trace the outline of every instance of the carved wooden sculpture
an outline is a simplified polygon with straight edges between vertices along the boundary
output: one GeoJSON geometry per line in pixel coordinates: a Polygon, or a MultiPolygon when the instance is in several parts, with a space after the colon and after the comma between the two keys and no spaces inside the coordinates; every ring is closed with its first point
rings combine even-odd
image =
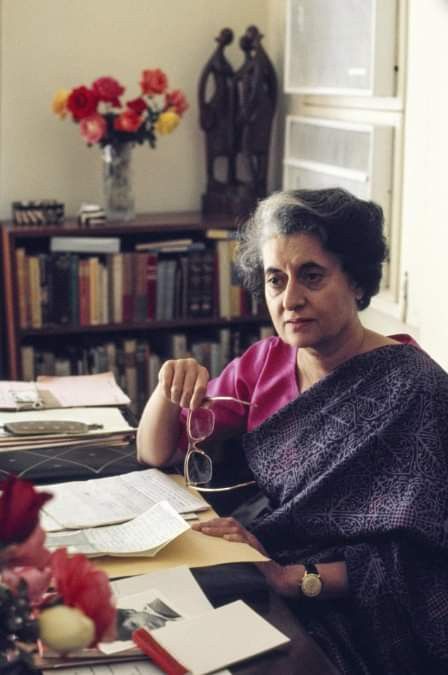
{"type": "Polygon", "coordinates": [[[266,195],[270,136],[277,97],[277,81],[275,71],[261,43],[262,35],[255,26],[250,26],[240,40],[239,44],[244,54],[244,62],[235,72],[224,54],[224,48],[233,41],[233,32],[225,27],[216,39],[218,45],[202,72],[199,85],[200,124],[206,135],[207,189],[203,197],[202,210],[207,213],[225,213],[244,216],[253,208],[257,200],[266,195]]]}

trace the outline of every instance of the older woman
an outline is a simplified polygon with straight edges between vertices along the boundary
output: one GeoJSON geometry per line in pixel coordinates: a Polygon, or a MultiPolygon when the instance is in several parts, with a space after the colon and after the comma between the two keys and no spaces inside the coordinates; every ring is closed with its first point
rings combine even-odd
{"type": "Polygon", "coordinates": [[[338,189],[276,193],[262,202],[240,236],[239,262],[248,288],[257,293],[262,287],[277,336],[256,343],[226,367],[221,376],[209,382],[207,371],[191,358],[166,362],[160,371],[160,382],[143,415],[138,434],[139,459],[159,466],[178,461],[183,456],[185,408],[195,410],[210,396],[229,396],[255,405],[221,401],[213,405],[216,434],[230,429],[244,432],[243,449],[258,485],[270,499],[270,512],[247,530],[232,518],[220,518],[195,527],[206,534],[246,542],[267,553],[273,560],[260,566],[269,583],[283,595],[297,600],[301,618],[343,673],[420,673],[429,667],[433,673],[448,672],[448,376],[406,336],[385,337],[364,328],[357,312],[367,307],[373,294],[378,291],[386,249],[382,233],[382,209],[338,189]]]}

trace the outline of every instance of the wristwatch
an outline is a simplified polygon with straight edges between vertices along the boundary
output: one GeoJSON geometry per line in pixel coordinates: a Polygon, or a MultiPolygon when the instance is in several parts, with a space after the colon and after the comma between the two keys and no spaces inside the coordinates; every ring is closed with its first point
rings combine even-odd
{"type": "Polygon", "coordinates": [[[305,570],[304,574],[300,583],[300,588],[301,592],[304,596],[312,598],[320,595],[323,586],[321,578],[317,568],[314,564],[308,563],[304,563],[305,570]]]}

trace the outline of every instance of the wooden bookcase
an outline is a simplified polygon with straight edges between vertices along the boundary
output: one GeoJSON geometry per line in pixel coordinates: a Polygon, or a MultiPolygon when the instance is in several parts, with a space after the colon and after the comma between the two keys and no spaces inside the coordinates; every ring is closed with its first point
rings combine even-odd
{"type": "MultiPolygon", "coordinates": [[[[1,231],[3,300],[5,325],[4,350],[5,376],[9,379],[25,379],[22,364],[22,350],[27,347],[30,352],[61,355],[98,349],[98,345],[122,344],[126,342],[125,354],[120,354],[125,373],[121,383],[126,387],[126,377],[131,372],[131,379],[141,377],[142,360],[135,368],[135,355],[129,352],[137,342],[146,354],[157,354],[161,361],[171,356],[174,336],[181,336],[188,348],[204,341],[214,345],[224,336],[230,345],[228,356],[233,356],[259,336],[260,327],[269,327],[269,320],[264,310],[245,306],[240,314],[220,316],[220,292],[217,287],[220,275],[217,240],[207,237],[207,229],[234,230],[232,219],[205,217],[200,213],[180,212],[141,215],[130,223],[110,223],[92,228],[80,227],[76,221],[68,221],[61,226],[26,228],[4,224],[1,231]],[[30,321],[24,326],[19,304],[27,301],[28,307],[33,300],[29,285],[26,294],[18,292],[24,282],[18,278],[17,250],[23,249],[25,256],[48,260],[62,253],[50,253],[50,238],[55,237],[114,237],[120,239],[121,253],[133,252],[137,244],[187,238],[213,252],[212,257],[213,265],[211,281],[213,288],[213,304],[207,316],[192,316],[186,310],[170,319],[129,317],[125,320],[82,325],[77,320],[59,323],[52,312],[53,319],[37,327],[30,321]]],[[[60,285],[51,291],[58,294],[58,305],[69,303],[69,290],[60,285]]],[[[79,260],[95,256],[105,268],[107,257],[114,254],[98,253],[76,253],[79,260]]],[[[43,374],[41,363],[35,374],[43,374]]],[[[140,404],[148,392],[140,393],[140,404]]],[[[184,277],[178,284],[186,283],[184,277]]],[[[93,371],[87,365],[87,372],[93,371]]],[[[107,283],[112,283],[109,275],[107,283]]]]}

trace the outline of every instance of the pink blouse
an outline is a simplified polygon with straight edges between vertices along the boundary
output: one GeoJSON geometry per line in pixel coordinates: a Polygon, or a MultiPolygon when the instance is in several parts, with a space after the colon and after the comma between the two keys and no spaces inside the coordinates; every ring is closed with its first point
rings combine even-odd
{"type": "MultiPolygon", "coordinates": [[[[225,401],[216,401],[213,405],[215,416],[215,425],[214,436],[218,436],[224,431],[228,434],[250,431],[258,426],[265,420],[300,394],[296,374],[297,348],[290,346],[277,337],[269,337],[253,344],[241,356],[234,359],[227,365],[219,376],[209,381],[207,389],[207,396],[231,396],[252,404],[247,406],[225,401]]],[[[182,409],[180,417],[182,428],[179,443],[179,448],[187,448],[187,441],[185,428],[187,409],[182,409]]],[[[416,344],[410,336],[402,334],[390,336],[403,344],[416,344]]]]}

